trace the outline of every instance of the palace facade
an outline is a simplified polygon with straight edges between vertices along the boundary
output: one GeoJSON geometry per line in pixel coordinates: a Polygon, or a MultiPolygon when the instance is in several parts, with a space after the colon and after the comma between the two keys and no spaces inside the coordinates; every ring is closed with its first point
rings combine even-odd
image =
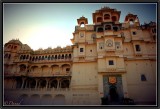
{"type": "Polygon", "coordinates": [[[157,59],[156,44],[157,40],[156,25],[155,21],[147,24],[141,25],[137,16],[130,13],[126,16],[123,23],[119,22],[121,12],[107,7],[105,7],[97,10],[92,14],[93,20],[93,24],[88,24],[88,19],[82,16],[77,20],[77,24],[73,33],[73,37],[71,40],[73,45],[62,48],[61,47],[44,49],[33,50],[26,44],[21,43],[18,39],[13,39],[4,45],[4,75],[3,79],[4,83],[4,105],[10,105],[9,100],[12,104],[20,103],[20,105],[102,105],[101,97],[108,98],[108,101],[112,101],[116,100],[119,101],[123,98],[130,98],[134,100],[136,105],[145,105],[156,104],[156,81],[157,75],[156,66],[157,59]]]}

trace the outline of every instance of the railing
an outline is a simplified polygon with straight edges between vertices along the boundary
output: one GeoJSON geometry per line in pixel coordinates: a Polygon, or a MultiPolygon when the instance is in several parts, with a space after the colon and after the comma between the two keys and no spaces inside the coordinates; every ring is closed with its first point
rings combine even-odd
{"type": "Polygon", "coordinates": [[[71,74],[70,70],[69,72],[37,72],[39,73],[35,72],[31,72],[26,75],[34,77],[39,77],[52,76],[70,76],[71,74]]]}
{"type": "Polygon", "coordinates": [[[76,26],[75,29],[75,31],[80,30],[86,30],[86,28],[84,27],[76,26]]]}
{"type": "Polygon", "coordinates": [[[33,63],[37,63],[50,62],[61,62],[68,61],[72,61],[71,57],[70,59],[59,59],[47,60],[41,60],[31,61],[29,61],[33,63]]]}
{"type": "Polygon", "coordinates": [[[49,59],[43,60],[36,60],[32,61],[28,59],[23,60],[17,59],[13,61],[15,62],[28,62],[35,63],[48,62],[59,62],[63,61],[61,62],[68,61],[72,61],[72,58],[68,58],[70,59],[57,59],[47,60],[49,59]]]}

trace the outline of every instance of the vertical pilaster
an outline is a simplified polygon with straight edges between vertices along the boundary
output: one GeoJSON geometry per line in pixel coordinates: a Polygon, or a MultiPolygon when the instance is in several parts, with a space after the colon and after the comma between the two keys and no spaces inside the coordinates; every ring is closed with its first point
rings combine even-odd
{"type": "Polygon", "coordinates": [[[126,74],[122,74],[122,81],[123,89],[124,97],[128,97],[129,96],[128,93],[127,85],[126,74]]]}

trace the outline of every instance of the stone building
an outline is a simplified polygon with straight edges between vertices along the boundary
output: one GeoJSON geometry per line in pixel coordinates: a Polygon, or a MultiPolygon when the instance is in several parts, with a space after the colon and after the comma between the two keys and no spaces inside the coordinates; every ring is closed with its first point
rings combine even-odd
{"type": "Polygon", "coordinates": [[[105,7],[97,10],[92,14],[93,20],[93,24],[88,24],[88,19],[83,16],[77,19],[77,24],[73,33],[73,37],[71,40],[73,45],[62,48],[61,47],[44,49],[32,50],[27,44],[23,44],[17,39],[13,39],[4,45],[4,79],[3,77],[4,85],[4,104],[10,105],[8,101],[15,101],[11,103],[20,103],[22,105],[101,105],[101,97],[107,97],[109,102],[116,100],[120,101],[123,98],[130,98],[134,100],[137,105],[156,104],[156,79],[157,75],[156,66],[157,59],[156,50],[156,22],[151,22],[148,24],[141,25],[137,16],[130,13],[126,16],[123,23],[119,22],[121,12],[107,7],[105,7]]]}

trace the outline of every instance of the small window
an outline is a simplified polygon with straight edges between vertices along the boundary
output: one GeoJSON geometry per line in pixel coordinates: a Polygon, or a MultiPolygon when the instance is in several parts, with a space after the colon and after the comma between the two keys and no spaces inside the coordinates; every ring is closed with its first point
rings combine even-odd
{"type": "Polygon", "coordinates": [[[70,68],[66,68],[66,71],[70,71],[70,68]]]}
{"type": "Polygon", "coordinates": [[[18,46],[14,46],[14,49],[18,48],[16,47],[18,46]]]}
{"type": "Polygon", "coordinates": [[[143,73],[141,76],[141,81],[146,81],[147,80],[145,75],[143,73]]]}
{"type": "Polygon", "coordinates": [[[84,37],[84,33],[80,33],[80,37],[83,38],[84,37]]]}
{"type": "Polygon", "coordinates": [[[136,49],[136,51],[142,51],[140,49],[140,45],[135,45],[136,49]]]}
{"type": "Polygon", "coordinates": [[[136,34],[135,30],[134,32],[132,32],[133,35],[137,35],[136,34]]]}
{"type": "Polygon", "coordinates": [[[102,22],[102,17],[98,17],[97,20],[97,22],[102,22]]]}
{"type": "Polygon", "coordinates": [[[114,64],[113,60],[109,60],[109,65],[114,65],[114,64]]]}
{"type": "Polygon", "coordinates": [[[97,30],[97,32],[103,32],[103,28],[101,27],[100,26],[97,30]]]}
{"type": "Polygon", "coordinates": [[[83,48],[80,48],[80,52],[83,52],[83,48]]]}

